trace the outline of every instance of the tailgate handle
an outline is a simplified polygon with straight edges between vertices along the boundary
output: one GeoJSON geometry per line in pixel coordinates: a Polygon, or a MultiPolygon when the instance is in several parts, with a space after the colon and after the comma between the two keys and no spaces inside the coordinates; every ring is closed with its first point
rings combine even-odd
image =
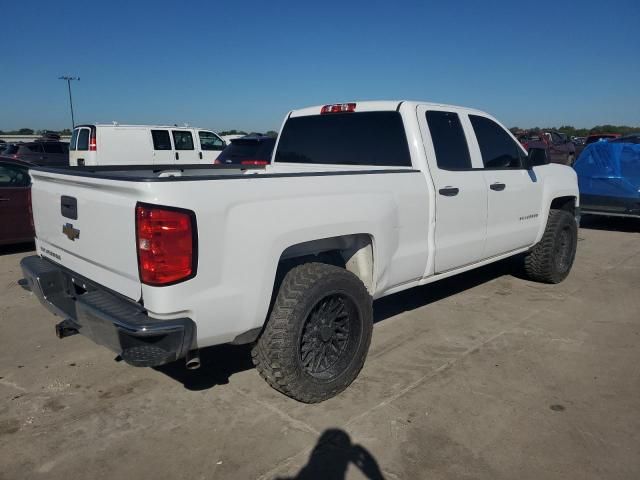
{"type": "Polygon", "coordinates": [[[67,196],[61,196],[61,213],[63,217],[71,219],[76,220],[78,219],[77,206],[77,200],[75,197],[67,196]]]}

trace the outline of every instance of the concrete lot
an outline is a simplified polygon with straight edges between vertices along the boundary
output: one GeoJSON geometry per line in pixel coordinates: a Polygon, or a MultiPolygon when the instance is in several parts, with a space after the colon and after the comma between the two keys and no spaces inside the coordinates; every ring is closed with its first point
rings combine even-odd
{"type": "Polygon", "coordinates": [[[357,381],[339,397],[318,405],[303,405],[272,391],[251,366],[247,348],[223,347],[205,350],[201,370],[188,373],[181,364],[162,369],[137,369],[115,361],[111,353],[80,336],[58,341],[52,331],[56,320],[16,283],[21,277],[17,263],[29,250],[5,249],[0,257],[0,479],[168,478],[215,479],[287,478],[485,479],[640,479],[640,221],[591,220],[580,232],[579,252],[572,275],[558,286],[534,284],[511,275],[513,265],[508,261],[376,302],[377,321],[367,364],[357,381]]]}

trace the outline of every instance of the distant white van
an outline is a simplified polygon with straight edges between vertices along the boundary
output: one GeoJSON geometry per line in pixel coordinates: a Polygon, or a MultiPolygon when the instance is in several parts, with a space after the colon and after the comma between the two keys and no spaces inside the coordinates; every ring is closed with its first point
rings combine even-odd
{"type": "Polygon", "coordinates": [[[69,162],[71,166],[162,164],[212,164],[226,145],[225,141],[213,131],[198,128],[188,127],[145,125],[94,124],[96,125],[79,125],[74,128],[69,147],[69,162]]]}

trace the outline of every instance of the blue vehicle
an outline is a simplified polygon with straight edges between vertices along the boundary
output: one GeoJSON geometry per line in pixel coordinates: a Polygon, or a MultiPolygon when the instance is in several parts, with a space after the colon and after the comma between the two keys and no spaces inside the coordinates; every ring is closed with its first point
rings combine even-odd
{"type": "Polygon", "coordinates": [[[583,151],[574,166],[578,176],[581,208],[583,213],[616,216],[640,217],[640,144],[629,142],[611,142],[603,141],[591,144],[583,151]]]}

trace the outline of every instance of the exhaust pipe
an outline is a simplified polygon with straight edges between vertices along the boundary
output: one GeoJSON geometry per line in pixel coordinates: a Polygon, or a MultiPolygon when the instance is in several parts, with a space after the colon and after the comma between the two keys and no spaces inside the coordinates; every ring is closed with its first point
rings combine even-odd
{"type": "Polygon", "coordinates": [[[186,368],[190,370],[194,370],[200,368],[201,364],[199,353],[199,350],[195,349],[197,350],[192,350],[187,353],[185,360],[186,368]]]}
{"type": "Polygon", "coordinates": [[[66,319],[55,325],[56,336],[60,339],[74,335],[79,333],[78,329],[76,324],[72,322],[68,319],[66,319]]]}

